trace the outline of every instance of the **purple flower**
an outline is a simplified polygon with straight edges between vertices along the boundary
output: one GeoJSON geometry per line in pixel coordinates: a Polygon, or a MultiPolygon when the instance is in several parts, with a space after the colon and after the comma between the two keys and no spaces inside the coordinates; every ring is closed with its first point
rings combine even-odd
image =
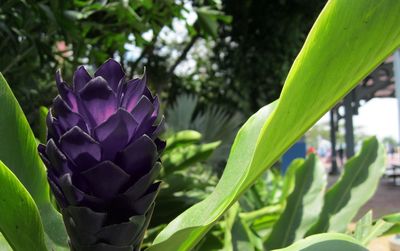
{"type": "Polygon", "coordinates": [[[73,86],[69,87],[63,80],[59,72],[55,75],[59,94],[55,99],[47,118],[48,133],[46,145],[39,145],[38,150],[48,170],[48,180],[52,191],[61,209],[65,225],[70,238],[71,250],[130,250],[138,250],[153,211],[155,198],[161,182],[154,182],[161,168],[159,156],[166,143],[157,137],[163,129],[162,119],[158,125],[159,100],[153,97],[146,85],[146,76],[126,81],[124,72],[120,64],[110,58],[95,73],[92,78],[82,66],[77,69],[73,78],[73,86]]]}

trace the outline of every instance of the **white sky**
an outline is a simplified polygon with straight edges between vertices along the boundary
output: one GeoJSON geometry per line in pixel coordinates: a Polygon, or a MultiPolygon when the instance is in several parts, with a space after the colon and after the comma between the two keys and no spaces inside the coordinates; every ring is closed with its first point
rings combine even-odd
{"type": "MultiPolygon", "coordinates": [[[[359,109],[359,114],[353,117],[354,127],[360,127],[360,131],[370,136],[375,135],[380,139],[382,139],[387,136],[392,137],[397,140],[399,139],[398,118],[398,106],[396,98],[375,98],[363,105],[359,109]]],[[[326,114],[318,123],[326,122],[329,121],[329,114],[326,114]]]]}

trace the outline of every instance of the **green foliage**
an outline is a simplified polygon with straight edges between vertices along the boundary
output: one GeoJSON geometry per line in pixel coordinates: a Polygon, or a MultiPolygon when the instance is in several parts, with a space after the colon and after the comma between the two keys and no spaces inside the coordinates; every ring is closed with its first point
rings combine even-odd
{"type": "Polygon", "coordinates": [[[242,185],[245,180],[254,167],[251,162],[253,158],[257,140],[261,129],[265,120],[267,119],[274,107],[275,103],[262,109],[250,118],[240,130],[233,144],[229,160],[221,178],[213,193],[204,200],[187,210],[167,226],[156,238],[153,246],[148,250],[187,250],[194,246],[199,240],[212,226],[225,211],[238,199],[242,192],[242,185]]]}
{"type": "Polygon", "coordinates": [[[0,125],[0,136],[1,140],[0,149],[0,159],[13,172],[28,191],[37,204],[49,242],[54,242],[55,245],[67,246],[67,238],[65,229],[60,215],[53,207],[50,200],[50,196],[49,187],[47,182],[45,168],[38,155],[37,150],[37,144],[35,138],[23,113],[18,103],[2,75],[0,73],[0,121],[4,121],[0,125]]]}
{"type": "Polygon", "coordinates": [[[187,250],[194,246],[216,221],[260,175],[278,159],[282,153],[304,134],[313,124],[362,79],[400,45],[400,34],[398,30],[400,4],[392,0],[382,0],[377,5],[375,1],[356,0],[350,3],[346,1],[329,1],[317,20],[309,35],[288,76],[279,101],[274,109],[268,106],[252,116],[239,132],[233,145],[226,169],[220,181],[212,194],[204,200],[190,208],[174,220],[159,234],[150,250],[187,250]]]}
{"type": "Polygon", "coordinates": [[[47,130],[46,119],[47,115],[49,111],[47,107],[41,106],[39,109],[39,114],[38,119],[39,121],[38,135],[37,137],[41,143],[46,143],[47,130]]]}
{"type": "Polygon", "coordinates": [[[400,234],[400,213],[394,213],[396,214],[385,215],[387,216],[382,217],[383,220],[390,223],[394,224],[389,230],[384,233],[385,235],[392,234],[400,234]]]}
{"type": "Polygon", "coordinates": [[[344,232],[348,224],[353,218],[361,207],[372,197],[377,187],[385,169],[385,154],[384,147],[378,143],[377,138],[371,138],[363,143],[360,153],[347,161],[344,167],[344,172],[340,179],[326,194],[324,200],[324,205],[320,217],[313,227],[309,230],[308,235],[326,232],[344,232]]]}
{"type": "Polygon", "coordinates": [[[44,239],[44,232],[39,213],[34,201],[29,193],[14,174],[0,161],[0,184],[2,184],[2,189],[0,189],[0,213],[1,217],[0,224],[0,230],[14,251],[23,251],[30,250],[45,251],[47,250],[44,239]]]}
{"type": "Polygon", "coordinates": [[[288,247],[283,249],[275,250],[276,251],[322,251],[320,250],[327,251],[336,251],[340,250],[353,251],[367,251],[367,249],[361,246],[361,244],[354,239],[349,236],[343,234],[329,233],[324,234],[320,234],[311,236],[303,240],[299,241],[288,247]]]}
{"type": "Polygon", "coordinates": [[[163,162],[165,169],[165,173],[167,174],[171,172],[182,170],[191,165],[200,161],[207,159],[220,144],[220,142],[215,142],[206,144],[198,145],[192,145],[172,150],[167,156],[163,158],[163,162]]]}
{"type": "Polygon", "coordinates": [[[381,235],[393,226],[393,223],[389,223],[381,219],[377,221],[373,224],[372,217],[372,211],[370,211],[365,215],[357,222],[356,227],[356,228],[353,235],[355,239],[359,241],[361,244],[366,245],[373,239],[381,235]]]}
{"type": "Polygon", "coordinates": [[[295,190],[291,193],[287,199],[286,206],[279,219],[274,226],[270,235],[266,242],[266,246],[268,250],[285,247],[302,238],[307,231],[318,218],[318,217],[323,205],[323,197],[326,185],[327,185],[327,179],[324,166],[320,162],[315,155],[311,155],[307,160],[303,161],[299,167],[295,169],[295,190]]]}
{"type": "Polygon", "coordinates": [[[201,139],[202,135],[196,131],[190,130],[185,130],[173,134],[167,137],[167,145],[162,157],[164,167],[162,171],[160,179],[163,180],[162,188],[156,200],[156,205],[154,215],[158,215],[151,222],[152,227],[162,224],[168,223],[185,210],[205,197],[206,194],[212,190],[216,183],[215,178],[210,171],[205,168],[204,164],[211,154],[215,151],[220,142],[206,143],[201,143],[201,139]]]}
{"type": "Polygon", "coordinates": [[[209,162],[217,172],[221,171],[220,164],[225,165],[232,143],[238,128],[242,121],[239,115],[235,115],[233,116],[224,109],[219,107],[206,106],[202,109],[197,97],[188,95],[179,95],[173,105],[166,109],[166,113],[168,129],[173,132],[189,129],[195,130],[201,133],[203,142],[221,141],[220,145],[209,159],[209,162]]]}
{"type": "MultiPolygon", "coordinates": [[[[202,38],[207,39],[215,36],[220,23],[228,23],[231,19],[219,10],[219,6],[211,1],[197,8],[189,1],[180,1],[168,0],[155,2],[150,0],[142,1],[133,0],[123,1],[114,0],[104,1],[85,1],[77,0],[67,1],[53,0],[31,1],[21,1],[5,0],[0,2],[0,53],[2,57],[0,64],[0,70],[12,84],[12,88],[28,118],[30,122],[34,124],[34,130],[39,126],[35,124],[37,106],[50,106],[50,101],[56,94],[56,89],[54,83],[54,73],[57,68],[62,68],[70,77],[78,65],[82,64],[97,65],[112,57],[120,59],[128,75],[132,77],[136,73],[141,73],[144,66],[148,69],[150,81],[159,92],[168,88],[169,80],[174,73],[172,68],[186,58],[185,48],[189,45],[188,50],[194,45],[189,42],[194,37],[198,39],[202,38]],[[165,39],[165,30],[178,33],[184,40],[178,43],[173,39],[165,39]],[[198,13],[198,18],[194,23],[188,18],[189,13],[198,13]],[[178,20],[186,29],[187,33],[174,25],[178,20]],[[176,59],[175,52],[182,53],[182,57],[176,59]]],[[[174,92],[162,92],[167,97],[174,92]]]]}

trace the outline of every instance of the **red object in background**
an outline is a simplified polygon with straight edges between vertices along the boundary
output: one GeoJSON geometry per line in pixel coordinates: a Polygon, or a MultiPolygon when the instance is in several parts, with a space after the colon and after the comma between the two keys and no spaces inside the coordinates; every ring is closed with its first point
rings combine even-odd
{"type": "Polygon", "coordinates": [[[307,155],[312,154],[316,154],[316,149],[314,147],[310,146],[307,151],[307,155]]]}

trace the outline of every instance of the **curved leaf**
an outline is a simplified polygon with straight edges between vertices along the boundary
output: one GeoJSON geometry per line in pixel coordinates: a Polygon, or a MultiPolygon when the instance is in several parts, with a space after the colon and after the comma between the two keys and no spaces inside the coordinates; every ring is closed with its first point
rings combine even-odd
{"type": "Polygon", "coordinates": [[[167,141],[167,145],[163,153],[164,155],[170,151],[175,149],[176,147],[189,145],[192,144],[199,142],[201,140],[202,136],[199,132],[192,130],[184,130],[176,133],[167,138],[166,143],[167,141]]]}
{"type": "Polygon", "coordinates": [[[39,108],[38,115],[38,125],[39,123],[38,133],[37,137],[41,143],[46,143],[47,130],[46,119],[48,112],[48,108],[44,106],[42,106],[39,108]]]}
{"type": "Polygon", "coordinates": [[[333,233],[326,233],[324,234],[320,234],[311,236],[305,239],[301,240],[286,248],[274,250],[275,251],[340,251],[369,251],[362,246],[355,240],[348,235],[333,233]]]}
{"type": "Polygon", "coordinates": [[[309,228],[314,224],[318,217],[323,205],[323,199],[325,188],[327,184],[327,178],[324,166],[320,162],[315,155],[311,155],[304,161],[302,161],[302,165],[296,169],[295,180],[295,188],[291,194],[289,195],[285,209],[276,223],[265,245],[268,250],[285,247],[302,238],[309,228]]]}
{"type": "Polygon", "coordinates": [[[373,224],[372,215],[372,211],[370,211],[365,215],[357,222],[355,230],[353,235],[355,239],[359,241],[361,244],[366,245],[375,238],[379,237],[394,225],[393,223],[390,223],[380,219],[374,223],[373,224]]]}
{"type": "Polygon", "coordinates": [[[308,235],[325,232],[344,232],[350,222],[357,213],[360,208],[373,196],[385,169],[385,151],[383,145],[379,143],[375,137],[365,141],[360,152],[354,157],[347,161],[344,167],[344,172],[342,176],[326,194],[324,200],[324,206],[318,220],[312,228],[308,231],[308,235]]]}
{"type": "Polygon", "coordinates": [[[286,80],[279,102],[272,115],[267,119],[264,108],[249,120],[237,136],[225,172],[215,190],[210,196],[203,201],[190,208],[169,224],[157,237],[151,250],[187,250],[194,246],[229,206],[269,167],[324,114],[343,97],[400,45],[400,1],[394,0],[331,0],[327,4],[314,25],[307,38],[304,46],[295,61],[286,80]],[[252,122],[257,119],[257,125],[251,133],[247,132],[252,122]]]}
{"type": "Polygon", "coordinates": [[[396,234],[400,234],[400,213],[394,213],[396,214],[392,214],[384,216],[381,218],[385,221],[394,224],[389,230],[382,234],[385,234],[383,235],[396,234]]]}
{"type": "Polygon", "coordinates": [[[241,184],[248,174],[252,167],[250,164],[256,147],[254,143],[257,139],[263,124],[275,106],[275,103],[263,108],[250,118],[240,130],[233,144],[230,156],[225,170],[220,180],[213,193],[203,201],[191,207],[168,225],[156,238],[153,246],[148,250],[188,250],[195,245],[198,241],[212,226],[230,205],[234,203],[240,195],[238,184],[241,184]]]}
{"type": "Polygon", "coordinates": [[[46,233],[51,240],[58,245],[67,246],[67,235],[60,215],[53,207],[50,201],[50,194],[46,176],[46,172],[43,164],[39,157],[37,150],[37,144],[35,138],[23,112],[2,74],[0,72],[0,160],[13,172],[28,191],[36,203],[42,217],[43,223],[46,233]],[[53,231],[57,228],[57,232],[53,231]]]}
{"type": "Polygon", "coordinates": [[[210,143],[198,145],[191,145],[182,147],[178,147],[171,151],[167,154],[163,155],[163,160],[164,170],[166,174],[169,174],[176,171],[184,169],[189,166],[195,163],[206,160],[220,144],[220,141],[210,143]]]}
{"type": "Polygon", "coordinates": [[[38,251],[47,250],[44,241],[44,232],[39,213],[34,201],[28,192],[15,175],[0,161],[0,182],[1,186],[0,193],[0,230],[12,248],[17,251],[36,250],[38,251]]]}

